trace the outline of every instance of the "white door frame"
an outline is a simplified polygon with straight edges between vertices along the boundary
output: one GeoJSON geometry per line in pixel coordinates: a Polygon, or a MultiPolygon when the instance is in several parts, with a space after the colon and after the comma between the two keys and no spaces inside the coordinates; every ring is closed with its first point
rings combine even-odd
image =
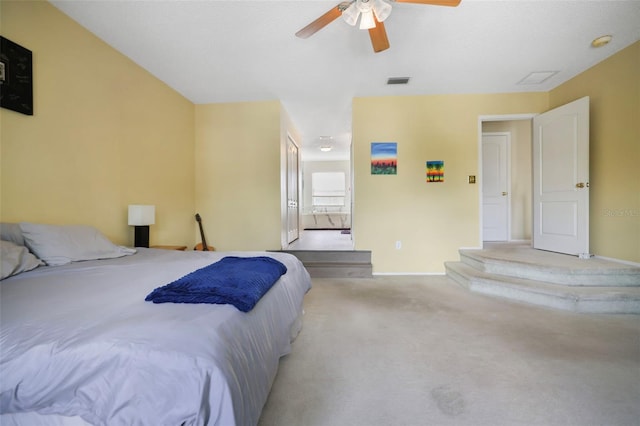
{"type": "Polygon", "coordinates": [[[300,172],[300,149],[298,145],[291,135],[287,135],[287,244],[290,244],[299,238],[300,214],[299,206],[301,173],[300,172]],[[290,146],[295,148],[295,158],[291,157],[290,146]],[[295,220],[295,230],[291,226],[292,220],[295,220]],[[295,217],[292,218],[291,210],[295,211],[295,217]],[[292,171],[292,160],[296,169],[292,171]],[[292,186],[294,187],[292,192],[292,186]]]}
{"type": "MultiPolygon", "coordinates": [[[[511,165],[511,132],[482,132],[483,145],[485,136],[502,136],[506,137],[506,153],[504,161],[505,161],[506,174],[505,178],[506,182],[506,195],[503,193],[506,198],[506,222],[504,225],[506,228],[506,237],[505,241],[511,241],[511,165]]],[[[483,180],[480,180],[480,192],[483,198],[482,206],[484,212],[484,205],[483,180]]],[[[484,172],[484,148],[482,145],[481,148],[480,155],[482,156],[481,163],[483,166],[483,174],[484,172]]],[[[482,226],[485,227],[484,216],[482,216],[483,218],[482,226]]]]}
{"type": "Polygon", "coordinates": [[[288,131],[281,141],[281,174],[281,228],[280,232],[281,236],[281,249],[286,249],[289,244],[289,191],[289,141],[296,147],[298,152],[297,157],[297,184],[298,188],[297,193],[297,198],[298,206],[297,210],[298,228],[300,225],[300,220],[299,201],[301,197],[301,177],[300,160],[301,154],[299,145],[293,136],[288,131]]]}
{"type": "Polygon", "coordinates": [[[484,221],[483,214],[483,202],[482,185],[480,184],[482,181],[482,165],[483,167],[482,159],[482,122],[501,121],[509,121],[532,120],[539,113],[525,113],[523,114],[493,115],[482,115],[478,117],[478,179],[476,180],[478,188],[478,200],[479,222],[478,226],[479,230],[479,246],[475,248],[483,248],[483,225],[484,221]]]}

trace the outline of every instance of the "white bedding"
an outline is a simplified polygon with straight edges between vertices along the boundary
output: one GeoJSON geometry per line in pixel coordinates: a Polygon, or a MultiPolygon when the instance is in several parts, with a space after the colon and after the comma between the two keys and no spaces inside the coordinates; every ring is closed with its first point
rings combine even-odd
{"type": "Polygon", "coordinates": [[[296,258],[285,253],[219,252],[185,252],[165,250],[141,249],[135,255],[114,259],[80,262],[54,267],[40,267],[0,282],[0,414],[0,424],[20,423],[21,416],[56,415],[73,416],[95,425],[256,425],[277,370],[279,358],[289,352],[292,335],[298,332],[303,297],[311,285],[308,273],[296,258]],[[145,296],[156,288],[221,258],[226,255],[245,256],[267,255],[284,263],[288,270],[251,311],[245,314],[230,305],[152,303],[144,301],[145,296]]]}

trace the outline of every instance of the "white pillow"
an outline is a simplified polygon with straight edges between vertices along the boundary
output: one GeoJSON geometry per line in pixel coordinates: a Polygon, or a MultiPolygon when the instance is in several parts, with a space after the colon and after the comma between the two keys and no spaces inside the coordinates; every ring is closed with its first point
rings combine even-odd
{"type": "Polygon", "coordinates": [[[9,241],[0,240],[0,280],[35,268],[44,264],[42,261],[29,252],[26,247],[17,245],[9,241]]]}
{"type": "Polygon", "coordinates": [[[22,232],[18,223],[10,223],[4,222],[0,224],[0,240],[8,241],[13,243],[19,246],[25,246],[23,235],[22,237],[22,232]]]}
{"type": "Polygon", "coordinates": [[[27,247],[48,265],[52,266],[65,264],[76,261],[114,258],[134,254],[137,250],[120,246],[116,246],[96,229],[90,226],[82,225],[53,225],[37,224],[22,222],[20,226],[27,247]]]}

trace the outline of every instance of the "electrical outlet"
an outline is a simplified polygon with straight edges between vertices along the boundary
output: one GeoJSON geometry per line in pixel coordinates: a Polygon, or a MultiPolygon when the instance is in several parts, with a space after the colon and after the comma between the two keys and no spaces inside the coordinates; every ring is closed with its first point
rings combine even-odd
{"type": "Polygon", "coordinates": [[[400,250],[402,247],[402,242],[398,240],[398,241],[395,242],[395,246],[396,250],[400,250]]]}

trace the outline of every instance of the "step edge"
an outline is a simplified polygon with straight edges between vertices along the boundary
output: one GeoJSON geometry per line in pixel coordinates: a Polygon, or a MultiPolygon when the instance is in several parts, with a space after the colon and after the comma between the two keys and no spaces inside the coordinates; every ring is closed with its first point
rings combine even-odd
{"type": "Polygon", "coordinates": [[[549,267],[543,265],[509,260],[489,259],[477,256],[469,256],[461,254],[461,262],[473,268],[485,272],[510,277],[543,280],[550,283],[574,286],[613,286],[640,287],[640,274],[628,269],[597,269],[578,270],[569,268],[549,267]]]}
{"type": "MultiPolygon", "coordinates": [[[[595,275],[592,268],[567,268],[555,266],[551,266],[519,260],[515,260],[511,259],[507,260],[490,257],[477,253],[472,253],[476,250],[460,249],[459,253],[461,257],[467,257],[483,264],[511,264],[520,265],[526,268],[530,268],[543,271],[564,273],[568,271],[572,274],[595,275]]],[[[621,275],[640,276],[640,267],[637,267],[620,263],[620,265],[625,265],[625,267],[613,268],[599,268],[600,275],[621,275]]]]}
{"type": "Polygon", "coordinates": [[[640,300],[640,290],[635,287],[623,286],[575,286],[552,283],[543,281],[520,278],[502,276],[480,271],[461,262],[445,262],[445,267],[451,269],[456,273],[469,281],[469,287],[479,283],[486,284],[491,284],[495,286],[505,286],[514,289],[540,294],[551,294],[555,295],[559,294],[581,298],[606,297],[610,298],[629,293],[629,289],[633,289],[632,293],[638,293],[631,296],[640,300]]]}
{"type": "Polygon", "coordinates": [[[494,291],[498,289],[505,289],[505,285],[492,283],[479,283],[463,271],[458,270],[455,266],[463,266],[469,267],[461,262],[445,262],[448,276],[455,282],[472,292],[528,305],[557,309],[578,313],[605,314],[640,314],[640,297],[620,298],[615,299],[584,295],[577,297],[563,297],[556,294],[530,292],[527,288],[506,286],[507,293],[494,291]]]}

